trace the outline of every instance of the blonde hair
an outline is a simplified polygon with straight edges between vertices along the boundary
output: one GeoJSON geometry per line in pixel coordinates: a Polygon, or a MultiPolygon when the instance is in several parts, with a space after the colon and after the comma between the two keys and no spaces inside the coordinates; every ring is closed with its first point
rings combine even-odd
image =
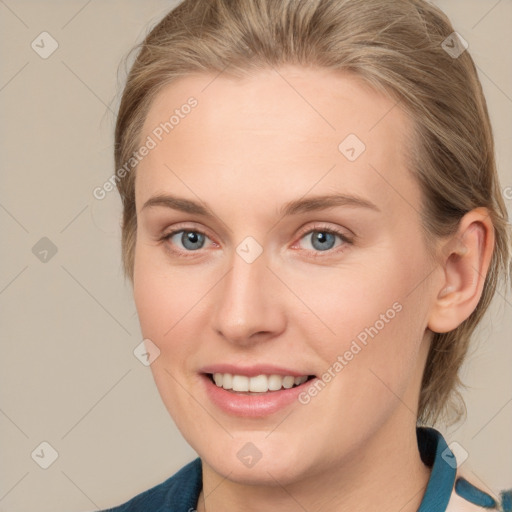
{"type": "MultiPolygon", "coordinates": [[[[395,98],[414,121],[413,144],[409,144],[409,162],[422,190],[423,202],[420,206],[426,240],[431,242],[454,233],[462,216],[476,207],[487,207],[495,230],[495,246],[482,297],[473,313],[456,329],[447,333],[434,333],[420,391],[418,423],[435,423],[440,418],[457,421],[466,411],[458,388],[462,385],[458,373],[467,352],[471,335],[491,302],[501,274],[508,285],[511,272],[509,223],[496,169],[493,136],[485,99],[472,58],[466,50],[458,56],[445,52],[447,36],[450,47],[454,47],[454,29],[445,14],[435,6],[422,0],[185,0],[165,16],[135,49],[138,53],[129,73],[120,104],[115,132],[115,166],[119,170],[140,146],[141,129],[151,104],[160,89],[180,77],[199,72],[227,73],[235,77],[266,68],[288,64],[314,66],[356,74],[375,89],[395,98]]],[[[123,204],[122,245],[124,271],[132,283],[137,223],[135,201],[135,169],[116,182],[123,204]]]]}

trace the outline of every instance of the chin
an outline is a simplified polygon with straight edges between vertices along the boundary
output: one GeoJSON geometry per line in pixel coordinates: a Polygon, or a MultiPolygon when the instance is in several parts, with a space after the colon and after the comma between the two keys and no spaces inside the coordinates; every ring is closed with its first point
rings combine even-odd
{"type": "Polygon", "coordinates": [[[308,471],[303,449],[297,447],[293,448],[290,444],[283,450],[283,441],[276,438],[276,443],[272,444],[268,441],[232,441],[231,446],[224,449],[220,448],[218,452],[212,453],[207,450],[202,453],[198,452],[203,462],[212,468],[215,472],[236,483],[250,485],[287,485],[300,479],[308,471]]]}

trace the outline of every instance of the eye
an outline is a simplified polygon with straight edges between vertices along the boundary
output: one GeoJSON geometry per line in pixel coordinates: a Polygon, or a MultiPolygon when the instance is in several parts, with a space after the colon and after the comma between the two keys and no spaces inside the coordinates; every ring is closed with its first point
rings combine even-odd
{"type": "MultiPolygon", "coordinates": [[[[315,257],[327,252],[331,254],[344,250],[346,246],[353,244],[352,239],[347,236],[342,232],[334,228],[322,226],[316,226],[300,235],[300,241],[306,240],[306,247],[302,247],[309,251],[313,252],[315,257]],[[337,240],[340,242],[336,245],[337,240]]],[[[186,256],[199,251],[205,247],[207,240],[216,245],[205,233],[197,229],[190,229],[183,228],[176,229],[162,236],[161,240],[166,242],[169,250],[179,255],[186,256]]]]}
{"type": "Polygon", "coordinates": [[[343,233],[333,228],[329,228],[321,226],[315,226],[314,229],[311,229],[301,236],[301,240],[305,240],[310,247],[306,247],[307,250],[311,250],[315,252],[326,252],[328,251],[337,252],[337,250],[332,251],[332,249],[343,248],[348,244],[353,242],[343,233]],[[338,239],[340,242],[336,247],[336,240],[338,239]]]}
{"type": "Polygon", "coordinates": [[[202,249],[208,236],[200,231],[194,230],[181,229],[179,230],[175,230],[167,234],[163,238],[164,240],[168,240],[171,246],[178,246],[178,252],[184,252],[197,251],[198,249],[202,249]],[[179,246],[180,243],[182,247],[179,246]]]}

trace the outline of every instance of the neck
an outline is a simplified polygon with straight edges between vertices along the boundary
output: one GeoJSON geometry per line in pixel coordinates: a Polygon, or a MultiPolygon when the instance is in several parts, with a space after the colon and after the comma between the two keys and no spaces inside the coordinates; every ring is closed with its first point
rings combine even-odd
{"type": "Polygon", "coordinates": [[[278,512],[287,512],[299,510],[330,512],[345,510],[353,512],[366,511],[378,508],[382,512],[390,511],[415,512],[419,508],[431,471],[421,460],[417,444],[415,418],[407,408],[399,407],[395,416],[386,423],[352,455],[335,465],[327,466],[316,472],[314,468],[304,479],[283,487],[277,482],[272,486],[238,484],[222,477],[203,461],[203,490],[200,495],[197,508],[198,512],[232,512],[241,510],[252,511],[272,510],[278,512]]]}

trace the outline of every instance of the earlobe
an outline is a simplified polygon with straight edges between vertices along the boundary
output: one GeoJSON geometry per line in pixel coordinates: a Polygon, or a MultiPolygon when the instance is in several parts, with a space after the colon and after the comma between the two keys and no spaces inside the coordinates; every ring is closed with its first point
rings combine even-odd
{"type": "Polygon", "coordinates": [[[443,279],[438,287],[429,318],[428,328],[434,332],[441,333],[450,331],[458,327],[462,322],[468,318],[477,306],[480,299],[491,260],[494,244],[494,229],[486,208],[477,208],[467,213],[461,220],[457,232],[443,245],[441,261],[443,279]]]}

